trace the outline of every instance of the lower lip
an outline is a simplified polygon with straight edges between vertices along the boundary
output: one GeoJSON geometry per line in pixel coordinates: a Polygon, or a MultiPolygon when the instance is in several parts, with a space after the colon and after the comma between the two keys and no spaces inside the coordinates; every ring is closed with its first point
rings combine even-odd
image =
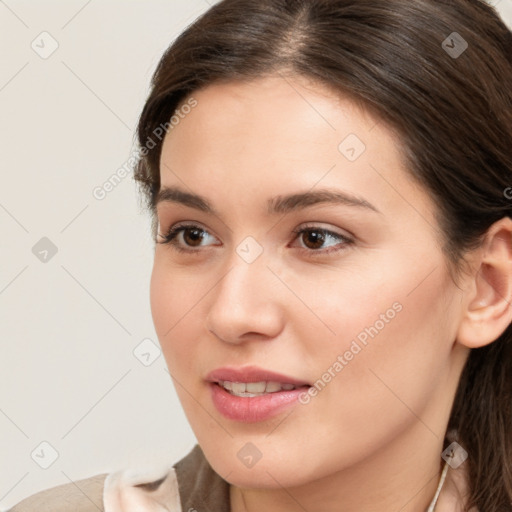
{"type": "Polygon", "coordinates": [[[309,386],[305,386],[291,390],[284,390],[254,397],[240,397],[231,394],[217,383],[210,383],[213,403],[219,412],[228,419],[246,423],[263,421],[277,415],[289,407],[298,403],[299,395],[307,390],[309,386]]]}

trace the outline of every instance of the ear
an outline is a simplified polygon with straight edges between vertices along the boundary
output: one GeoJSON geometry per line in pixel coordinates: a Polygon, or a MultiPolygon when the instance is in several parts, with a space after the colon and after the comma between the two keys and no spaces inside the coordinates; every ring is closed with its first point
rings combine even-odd
{"type": "Polygon", "coordinates": [[[475,267],[477,272],[472,275],[468,288],[467,301],[457,335],[457,341],[461,344],[470,348],[476,348],[484,346],[493,342],[501,335],[512,321],[512,219],[505,217],[493,224],[488,230],[481,248],[476,251],[475,267]]]}

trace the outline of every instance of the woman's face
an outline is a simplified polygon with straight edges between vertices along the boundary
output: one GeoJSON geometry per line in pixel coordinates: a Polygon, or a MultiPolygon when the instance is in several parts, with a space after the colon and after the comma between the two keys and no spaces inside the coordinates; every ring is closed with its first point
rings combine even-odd
{"type": "MultiPolygon", "coordinates": [[[[425,450],[439,454],[463,359],[462,346],[456,343],[461,293],[450,278],[440,246],[433,205],[429,195],[410,180],[391,132],[349,101],[298,78],[269,77],[248,83],[232,83],[210,86],[194,94],[194,105],[165,138],[161,158],[161,186],[169,190],[157,205],[159,233],[164,236],[173,228],[186,226],[166,244],[157,244],[151,283],[151,305],[155,328],[184,410],[201,447],[216,472],[238,486],[278,488],[303,484],[349,468],[369,471],[370,463],[394,457],[401,467],[414,464],[425,450]],[[268,387],[269,393],[261,397],[237,397],[219,387],[218,381],[261,382],[247,392],[263,391],[263,381],[294,382],[299,391],[268,387]]],[[[236,385],[234,390],[243,393],[245,388],[236,385]]]]}

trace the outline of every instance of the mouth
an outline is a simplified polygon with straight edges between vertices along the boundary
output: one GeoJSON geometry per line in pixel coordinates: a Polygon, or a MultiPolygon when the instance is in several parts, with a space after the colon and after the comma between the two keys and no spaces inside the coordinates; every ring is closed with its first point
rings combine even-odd
{"type": "Polygon", "coordinates": [[[217,368],[211,372],[206,376],[206,380],[217,384],[222,387],[227,391],[237,396],[256,396],[283,391],[287,391],[306,386],[311,387],[308,382],[258,367],[254,366],[236,367],[230,367],[217,368]]]}
{"type": "Polygon", "coordinates": [[[255,397],[262,396],[283,391],[289,391],[300,388],[311,387],[308,385],[297,386],[291,383],[284,383],[273,381],[247,382],[237,382],[225,380],[226,381],[221,380],[215,383],[217,384],[233,396],[242,397],[255,397]]]}
{"type": "Polygon", "coordinates": [[[231,420],[238,422],[257,422],[267,420],[281,413],[285,410],[299,403],[299,397],[312,386],[307,382],[278,373],[252,366],[245,367],[230,367],[220,368],[211,372],[206,378],[211,390],[211,397],[213,404],[222,415],[231,420]]]}

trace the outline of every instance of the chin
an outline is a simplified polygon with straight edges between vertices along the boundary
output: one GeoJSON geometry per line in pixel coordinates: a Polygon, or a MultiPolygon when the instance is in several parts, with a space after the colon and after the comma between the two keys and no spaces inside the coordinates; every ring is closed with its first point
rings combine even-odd
{"type": "Polygon", "coordinates": [[[277,457],[273,458],[262,456],[262,458],[251,467],[245,467],[244,463],[240,461],[236,450],[232,455],[227,456],[227,452],[211,457],[205,450],[205,454],[214,470],[229,483],[238,487],[244,488],[277,489],[299,486],[317,478],[306,468],[298,468],[299,461],[292,461],[286,458],[281,458],[277,457]],[[299,473],[298,469],[302,469],[305,471],[299,473]]]}
{"type": "Polygon", "coordinates": [[[246,470],[238,469],[231,472],[225,479],[229,484],[242,488],[278,490],[284,488],[291,488],[305,484],[308,480],[307,478],[301,479],[296,475],[290,476],[290,469],[277,469],[271,466],[270,469],[264,469],[256,470],[255,468],[246,470]]]}

